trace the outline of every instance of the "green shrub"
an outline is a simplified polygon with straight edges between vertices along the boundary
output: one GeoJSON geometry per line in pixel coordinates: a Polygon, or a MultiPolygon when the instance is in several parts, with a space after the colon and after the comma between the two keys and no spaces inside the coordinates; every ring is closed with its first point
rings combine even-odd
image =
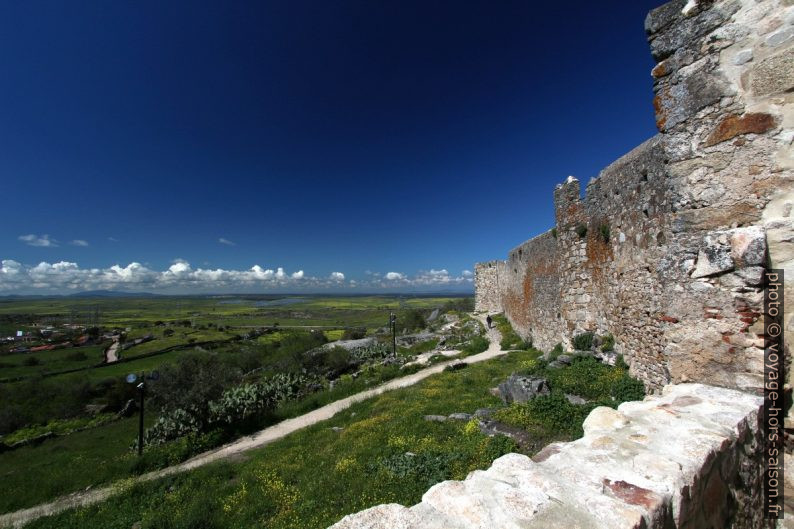
{"type": "Polygon", "coordinates": [[[640,400],[645,396],[645,389],[644,384],[640,381],[627,375],[619,379],[612,387],[611,392],[616,401],[621,402],[640,400]]]}
{"type": "Polygon", "coordinates": [[[36,366],[40,365],[41,363],[38,358],[37,358],[33,356],[28,356],[22,361],[22,365],[25,366],[29,367],[36,366]]]}
{"type": "Polygon", "coordinates": [[[512,439],[504,435],[498,434],[488,438],[480,444],[478,451],[478,455],[482,462],[476,466],[487,466],[496,459],[506,454],[519,451],[519,445],[512,439]]]}
{"type": "Polygon", "coordinates": [[[342,374],[351,370],[354,366],[351,357],[351,352],[343,347],[335,346],[337,347],[325,348],[310,355],[303,355],[302,362],[305,370],[325,375],[330,379],[336,378],[342,374]]]}
{"type": "Polygon", "coordinates": [[[361,339],[366,337],[366,328],[358,327],[360,328],[345,329],[342,335],[341,340],[350,340],[361,339]]]}
{"type": "Polygon", "coordinates": [[[587,351],[591,349],[594,335],[592,332],[585,332],[574,336],[572,342],[574,349],[587,351]]]}
{"type": "Polygon", "coordinates": [[[604,336],[603,335],[602,340],[601,351],[604,352],[613,351],[615,342],[613,334],[608,334],[604,336]]]}
{"type": "Polygon", "coordinates": [[[608,224],[600,224],[598,230],[599,228],[599,234],[602,239],[607,244],[610,240],[610,228],[608,224]]]}
{"type": "Polygon", "coordinates": [[[65,358],[66,360],[73,361],[82,361],[87,359],[87,357],[84,352],[79,351],[66,355],[65,358]]]}
{"type": "Polygon", "coordinates": [[[164,365],[159,369],[160,375],[158,380],[147,385],[147,391],[151,396],[150,403],[166,411],[179,409],[186,410],[201,423],[206,423],[209,413],[209,402],[220,397],[224,390],[235,385],[239,380],[241,373],[215,353],[195,352],[184,356],[178,363],[164,365]]]}
{"type": "Polygon", "coordinates": [[[544,438],[561,434],[569,438],[579,437],[583,434],[582,429],[582,424],[588,413],[593,409],[594,405],[575,405],[569,402],[562,393],[556,391],[549,395],[537,397],[523,404],[513,404],[496,412],[494,418],[498,421],[525,429],[535,436],[544,438]]]}
{"type": "Polygon", "coordinates": [[[244,429],[250,420],[258,418],[264,413],[273,409],[280,403],[295,399],[303,395],[302,390],[308,384],[305,377],[288,373],[280,373],[258,384],[248,384],[237,386],[225,391],[219,398],[208,402],[206,406],[207,410],[194,406],[169,410],[158,418],[154,425],[145,431],[145,445],[159,445],[190,434],[198,434],[211,429],[236,430],[244,429]]]}
{"type": "Polygon", "coordinates": [[[410,331],[419,330],[425,328],[426,324],[425,312],[421,309],[406,309],[400,311],[397,316],[397,320],[396,325],[397,331],[404,331],[402,330],[410,331]]]}
{"type": "Polygon", "coordinates": [[[599,362],[591,356],[574,356],[570,365],[563,368],[547,370],[544,375],[553,391],[559,391],[563,393],[578,395],[587,399],[609,398],[611,386],[617,378],[623,376],[623,372],[610,367],[599,362]]]}
{"type": "Polygon", "coordinates": [[[452,478],[452,467],[455,462],[464,458],[463,454],[457,451],[447,452],[434,451],[416,454],[408,453],[400,453],[387,457],[381,458],[374,464],[368,465],[368,471],[373,474],[383,471],[396,478],[409,478],[413,481],[421,483],[423,487],[428,488],[436,483],[452,478]]]}
{"type": "Polygon", "coordinates": [[[476,336],[469,341],[469,343],[462,348],[461,352],[467,355],[471,355],[480,353],[488,349],[490,343],[488,339],[483,336],[476,336]]]}
{"type": "Polygon", "coordinates": [[[629,368],[628,364],[625,361],[623,355],[618,355],[615,363],[615,367],[621,369],[626,370],[626,372],[629,368]]]}
{"type": "Polygon", "coordinates": [[[587,226],[585,224],[581,223],[576,226],[576,231],[577,235],[581,238],[585,238],[587,234],[588,230],[587,226]]]}
{"type": "Polygon", "coordinates": [[[555,227],[551,229],[551,233],[554,239],[557,239],[558,234],[557,233],[557,228],[555,227]]]}

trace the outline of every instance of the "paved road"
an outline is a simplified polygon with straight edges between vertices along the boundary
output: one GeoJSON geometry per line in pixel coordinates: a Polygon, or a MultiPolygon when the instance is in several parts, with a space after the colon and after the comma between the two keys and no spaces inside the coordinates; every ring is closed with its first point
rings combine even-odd
{"type": "MultiPolygon", "coordinates": [[[[437,364],[414,374],[391,380],[377,387],[331,403],[306,414],[286,420],[211,451],[199,455],[178,465],[141,475],[134,480],[144,482],[193,469],[221,459],[225,459],[246,451],[264,446],[303,428],[331,418],[336,414],[356,403],[392,390],[410,386],[430,376],[441,372],[446,366],[455,362],[455,360],[437,364]]],[[[117,486],[112,484],[102,488],[74,493],[44,504],[6,514],[0,516],[0,527],[21,527],[25,524],[40,517],[51,515],[72,508],[89,505],[105,500],[113,494],[117,486]]],[[[500,333],[494,328],[487,331],[490,344],[486,351],[466,358],[468,364],[485,361],[507,353],[500,348],[500,333]]],[[[484,316],[477,316],[480,320],[485,326],[484,316]]],[[[130,480],[125,480],[125,484],[129,484],[130,480]]]]}

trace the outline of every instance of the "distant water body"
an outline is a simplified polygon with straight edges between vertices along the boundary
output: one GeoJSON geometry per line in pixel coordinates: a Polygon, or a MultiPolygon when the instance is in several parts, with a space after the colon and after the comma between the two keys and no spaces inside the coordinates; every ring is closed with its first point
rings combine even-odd
{"type": "MultiPolygon", "coordinates": [[[[254,302],[254,306],[263,307],[281,306],[309,302],[310,298],[280,298],[282,299],[268,300],[263,300],[254,302]]],[[[219,304],[241,304],[250,302],[250,300],[240,299],[230,299],[219,301],[219,304]]]]}

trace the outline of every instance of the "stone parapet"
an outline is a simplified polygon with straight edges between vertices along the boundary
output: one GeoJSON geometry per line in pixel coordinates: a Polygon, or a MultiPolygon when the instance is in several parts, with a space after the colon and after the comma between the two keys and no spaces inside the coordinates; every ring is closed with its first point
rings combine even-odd
{"type": "Polygon", "coordinates": [[[733,390],[697,384],[667,385],[660,395],[620,405],[617,411],[607,407],[595,408],[584,422],[584,437],[573,442],[551,444],[532,458],[512,453],[495,460],[489,470],[472,472],[464,481],[444,481],[427,490],[419,504],[409,507],[394,504],[380,505],[344,518],[331,529],[525,529],[557,527],[591,529],[705,528],[759,529],[764,527],[760,494],[763,457],[760,439],[761,398],[733,390]]]}

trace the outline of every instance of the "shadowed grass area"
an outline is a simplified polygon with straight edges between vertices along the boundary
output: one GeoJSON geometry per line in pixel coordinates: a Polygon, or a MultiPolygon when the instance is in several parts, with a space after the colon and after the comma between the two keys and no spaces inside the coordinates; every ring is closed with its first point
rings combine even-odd
{"type": "Polygon", "coordinates": [[[515,332],[507,318],[502,313],[492,316],[494,324],[502,335],[500,346],[506,350],[526,350],[532,348],[532,343],[524,340],[515,332]]]}
{"type": "Polygon", "coordinates": [[[0,464],[3,492],[0,496],[0,512],[7,512],[37,504],[67,493],[116,479],[130,473],[135,458],[129,450],[130,444],[137,434],[139,420],[135,417],[118,421],[95,428],[48,440],[41,445],[25,447],[0,454],[0,464]]]}

